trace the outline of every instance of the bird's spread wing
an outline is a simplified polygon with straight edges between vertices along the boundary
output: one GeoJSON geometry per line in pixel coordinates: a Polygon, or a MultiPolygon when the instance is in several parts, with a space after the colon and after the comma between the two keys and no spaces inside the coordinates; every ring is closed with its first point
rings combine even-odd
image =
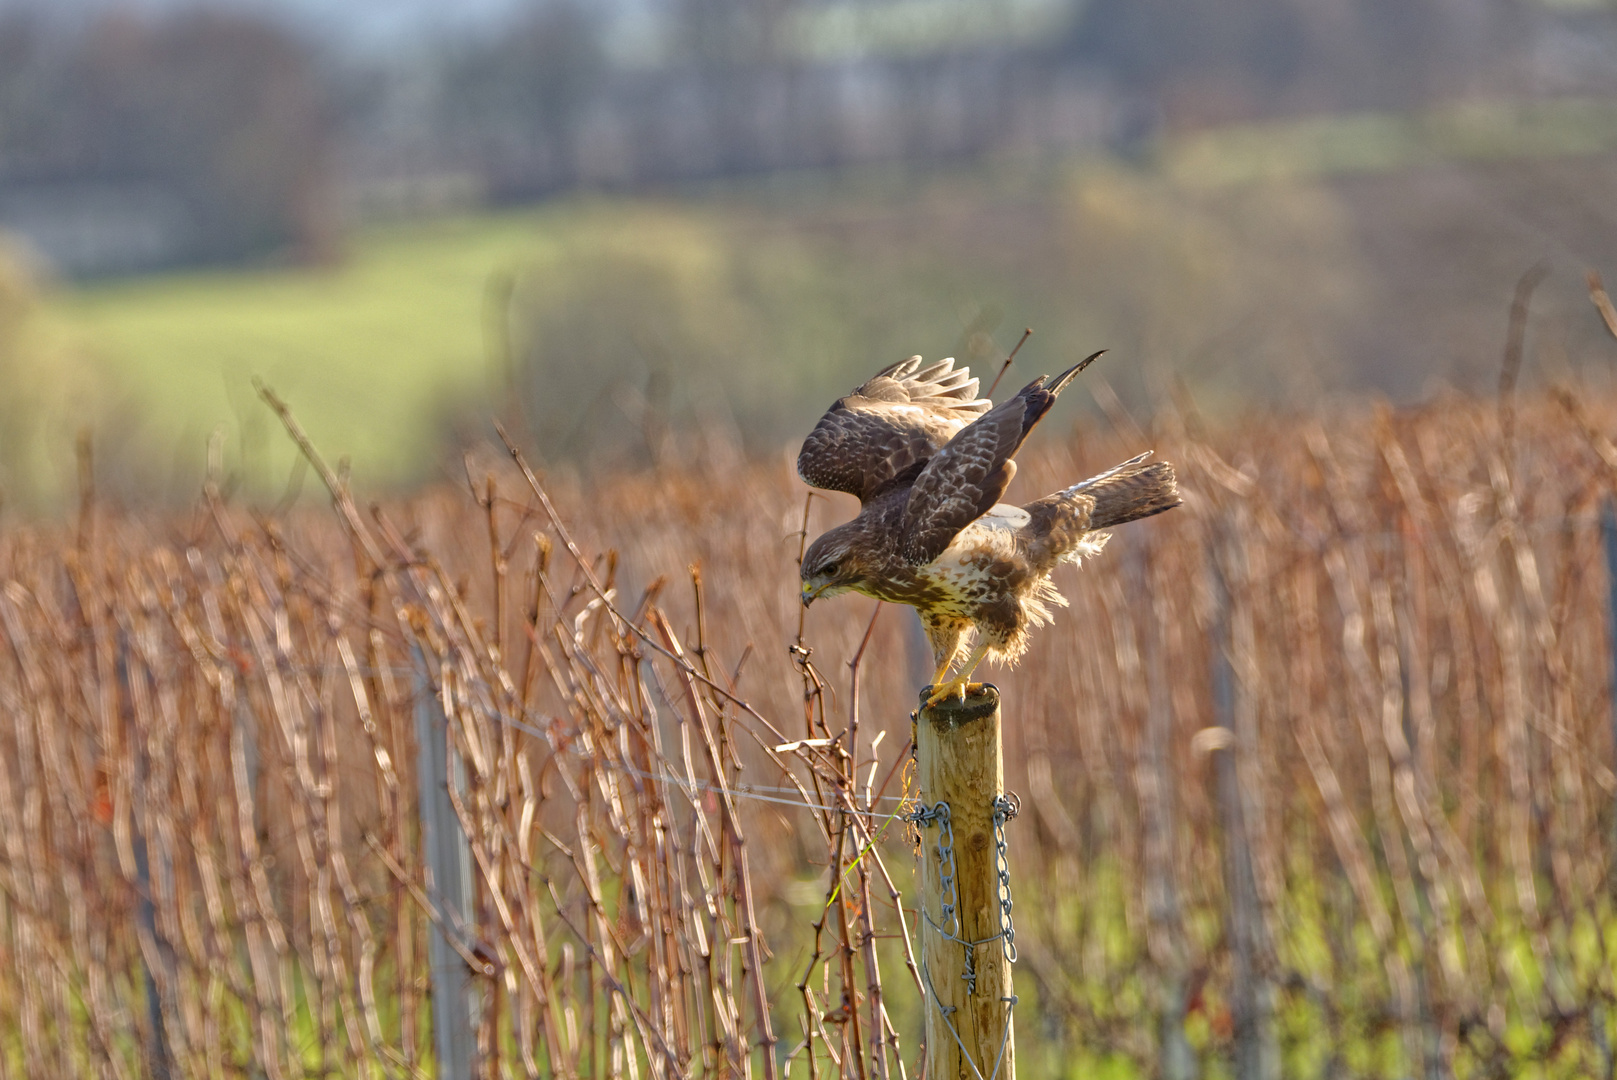
{"type": "Polygon", "coordinates": [[[962,529],[991,509],[1003,495],[1017,469],[1011,458],[1066,384],[1095,357],[1090,358],[1052,380],[1042,376],[962,430],[922,468],[915,481],[903,513],[901,551],[911,565],[923,565],[936,559],[962,529]]]}
{"type": "Polygon", "coordinates": [[[899,476],[924,464],[971,422],[990,410],[991,402],[976,397],[979,382],[963,367],[956,369],[952,357],[926,366],[918,356],[888,367],[847,396],[833,404],[806,439],[798,458],[798,474],[812,486],[854,494],[864,502],[899,476]]]}

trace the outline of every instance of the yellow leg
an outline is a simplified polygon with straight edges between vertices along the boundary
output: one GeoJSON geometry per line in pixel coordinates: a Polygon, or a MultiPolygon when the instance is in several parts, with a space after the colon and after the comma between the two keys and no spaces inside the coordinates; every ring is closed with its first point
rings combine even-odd
{"type": "MultiPolygon", "coordinates": [[[[960,677],[967,680],[985,657],[989,645],[985,642],[980,642],[970,655],[962,669],[960,677]]],[[[967,683],[968,688],[973,684],[967,683]]]]}
{"type": "Polygon", "coordinates": [[[928,699],[927,706],[931,706],[952,698],[964,701],[970,690],[969,676],[986,654],[988,644],[984,641],[979,641],[970,654],[956,677],[945,683],[940,682],[948,666],[947,661],[935,676],[933,692],[928,699]]]}

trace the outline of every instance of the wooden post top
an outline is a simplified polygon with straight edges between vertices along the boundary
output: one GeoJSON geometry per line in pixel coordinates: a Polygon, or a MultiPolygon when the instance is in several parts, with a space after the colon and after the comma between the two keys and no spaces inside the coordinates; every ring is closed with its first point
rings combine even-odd
{"type": "Polygon", "coordinates": [[[935,725],[942,727],[957,727],[992,716],[1000,708],[1000,694],[993,684],[984,683],[976,693],[969,694],[964,700],[951,698],[929,708],[926,703],[932,691],[932,687],[923,688],[919,697],[919,714],[935,725]]]}

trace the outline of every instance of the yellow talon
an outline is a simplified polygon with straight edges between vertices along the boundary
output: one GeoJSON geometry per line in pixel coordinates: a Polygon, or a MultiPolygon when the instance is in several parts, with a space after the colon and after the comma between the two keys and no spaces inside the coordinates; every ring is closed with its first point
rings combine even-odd
{"type": "Polygon", "coordinates": [[[968,696],[982,692],[982,684],[968,682],[969,677],[986,653],[988,643],[980,641],[971,653],[955,678],[945,683],[939,683],[949,666],[948,658],[943,662],[934,678],[934,688],[926,703],[926,707],[931,707],[951,698],[964,702],[968,696]]]}
{"type": "Polygon", "coordinates": [[[974,689],[980,692],[981,684],[968,683],[963,674],[943,684],[935,686],[926,703],[926,707],[931,707],[954,698],[962,702],[974,689]]]}

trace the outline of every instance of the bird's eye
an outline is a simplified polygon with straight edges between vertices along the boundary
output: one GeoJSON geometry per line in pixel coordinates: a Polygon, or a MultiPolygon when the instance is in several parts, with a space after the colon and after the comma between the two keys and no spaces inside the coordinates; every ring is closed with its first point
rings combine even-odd
{"type": "Polygon", "coordinates": [[[820,574],[823,576],[834,576],[839,568],[839,561],[833,561],[823,565],[820,574]]]}

